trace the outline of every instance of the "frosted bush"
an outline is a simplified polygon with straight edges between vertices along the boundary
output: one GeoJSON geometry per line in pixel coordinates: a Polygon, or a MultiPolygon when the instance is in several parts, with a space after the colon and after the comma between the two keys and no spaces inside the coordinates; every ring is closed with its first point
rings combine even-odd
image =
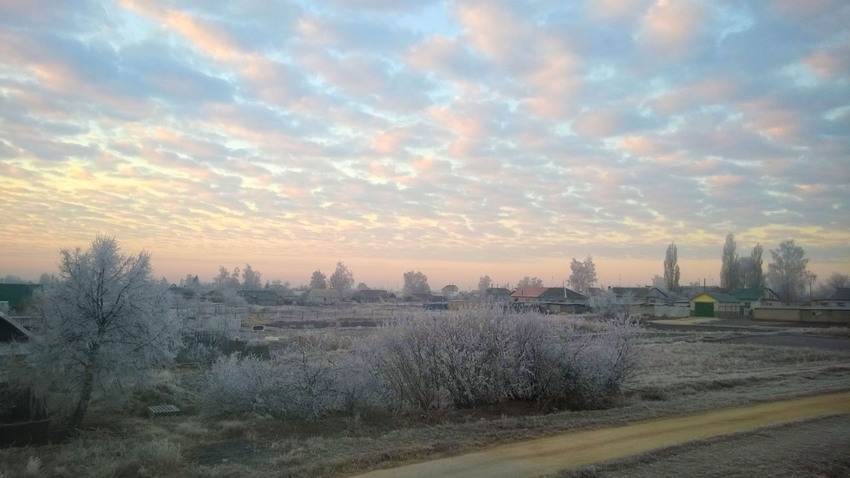
{"type": "Polygon", "coordinates": [[[610,289],[597,295],[591,296],[589,300],[589,305],[592,311],[601,319],[612,319],[617,317],[630,315],[630,305],[633,301],[633,297],[630,292],[621,297],[619,297],[610,289]]]}
{"type": "Polygon", "coordinates": [[[220,358],[215,362],[207,376],[206,385],[203,395],[203,403],[205,411],[212,414],[223,414],[235,412],[252,412],[284,417],[309,419],[343,411],[350,412],[363,405],[370,403],[372,393],[377,387],[372,383],[359,354],[349,351],[333,351],[337,343],[320,334],[302,336],[283,349],[274,353],[269,360],[236,354],[220,358]]]}
{"type": "Polygon", "coordinates": [[[634,339],[640,327],[635,320],[616,318],[587,328],[583,318],[567,321],[535,313],[509,311],[495,306],[452,312],[411,311],[410,315],[382,326],[371,340],[357,343],[350,349],[340,349],[331,335],[311,334],[298,338],[267,360],[235,354],[217,359],[208,375],[203,403],[207,413],[252,412],[297,418],[314,418],[335,413],[355,414],[361,407],[379,404],[419,410],[472,407],[512,399],[564,403],[572,406],[593,407],[601,404],[616,391],[635,363],[634,339]]]}
{"type": "Polygon", "coordinates": [[[468,407],[511,399],[565,402],[577,406],[597,406],[617,390],[635,362],[634,338],[640,327],[633,319],[615,318],[600,327],[584,327],[575,321],[563,322],[539,314],[514,312],[498,308],[484,307],[475,309],[439,314],[420,312],[383,327],[378,334],[369,363],[386,385],[399,405],[421,409],[441,408],[450,403],[456,407],[468,407]]]}

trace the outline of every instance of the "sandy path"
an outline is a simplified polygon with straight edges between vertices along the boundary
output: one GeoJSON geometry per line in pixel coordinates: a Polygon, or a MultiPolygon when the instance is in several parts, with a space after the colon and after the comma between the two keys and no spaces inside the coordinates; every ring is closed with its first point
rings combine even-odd
{"type": "Polygon", "coordinates": [[[583,431],[500,446],[473,453],[368,473],[362,477],[434,477],[438,476],[495,478],[506,477],[536,476],[553,473],[566,469],[629,456],[690,441],[722,435],[749,431],[761,427],[826,415],[850,413],[850,392],[841,393],[720,410],[679,417],[651,420],[624,426],[583,431]]]}

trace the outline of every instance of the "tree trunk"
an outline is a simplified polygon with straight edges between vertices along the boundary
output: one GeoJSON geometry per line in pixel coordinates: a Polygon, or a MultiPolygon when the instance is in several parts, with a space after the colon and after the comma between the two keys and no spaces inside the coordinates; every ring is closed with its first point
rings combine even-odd
{"type": "Polygon", "coordinates": [[[77,405],[68,425],[68,429],[75,429],[80,427],[87,411],[90,402],[93,389],[94,381],[95,364],[97,359],[98,351],[98,347],[94,346],[88,353],[88,361],[83,372],[79,399],[77,405]]]}

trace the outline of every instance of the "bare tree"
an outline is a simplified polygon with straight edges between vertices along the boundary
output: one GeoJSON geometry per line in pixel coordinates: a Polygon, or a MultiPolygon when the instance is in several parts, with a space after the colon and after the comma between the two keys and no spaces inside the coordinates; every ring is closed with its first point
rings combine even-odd
{"type": "Polygon", "coordinates": [[[423,273],[419,271],[408,271],[403,274],[404,284],[402,294],[405,297],[409,297],[418,294],[430,294],[431,290],[429,285],[427,276],[423,273]]]}
{"type": "Polygon", "coordinates": [[[671,243],[667,249],[664,264],[664,273],[665,289],[674,292],[679,290],[680,270],[677,261],[677,249],[675,243],[671,243]]]}
{"type": "Polygon", "coordinates": [[[543,281],[537,277],[533,277],[525,276],[519,281],[516,286],[517,288],[530,287],[543,287],[543,281]]]}
{"type": "Polygon", "coordinates": [[[310,282],[310,288],[315,289],[327,289],[326,275],[319,270],[315,270],[312,274],[310,282]]]}
{"type": "Polygon", "coordinates": [[[734,238],[734,234],[730,232],[726,237],[726,241],[723,248],[722,255],[722,263],[720,275],[720,284],[722,288],[730,290],[736,289],[740,287],[739,278],[739,258],[736,252],[736,243],[734,238]]]}
{"type": "Polygon", "coordinates": [[[793,300],[801,298],[805,295],[807,287],[810,287],[816,276],[807,270],[809,259],[805,257],[805,253],[802,247],[796,246],[793,240],[787,240],[780,243],[778,250],[771,250],[772,261],[768,267],[768,281],[771,287],[779,296],[783,300],[793,300]]]}
{"type": "Polygon", "coordinates": [[[124,255],[116,238],[97,236],[88,250],[62,250],[58,281],[49,287],[45,299],[45,320],[47,327],[41,341],[38,354],[42,371],[75,393],[75,408],[69,422],[71,428],[79,427],[85,416],[95,387],[99,385],[106,391],[114,390],[128,379],[142,380],[153,367],[172,360],[180,344],[180,329],[168,312],[166,292],[153,278],[148,253],[143,251],[135,256],[124,255]]]}
{"type": "Polygon", "coordinates": [[[572,272],[568,281],[572,289],[583,294],[587,294],[589,290],[597,281],[595,265],[591,256],[588,256],[582,263],[573,258],[570,266],[572,272]]]}
{"type": "Polygon", "coordinates": [[[354,283],[354,276],[342,262],[337,262],[336,269],[329,279],[330,287],[338,291],[343,298],[348,294],[354,283]]]}

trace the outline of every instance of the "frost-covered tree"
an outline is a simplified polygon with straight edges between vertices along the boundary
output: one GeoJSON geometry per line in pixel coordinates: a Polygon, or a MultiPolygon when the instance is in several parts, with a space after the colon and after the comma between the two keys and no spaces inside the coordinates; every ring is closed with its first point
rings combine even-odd
{"type": "Polygon", "coordinates": [[[242,272],[242,288],[251,290],[263,288],[262,287],[261,273],[253,269],[250,264],[246,264],[245,268],[242,272]]]}
{"type": "Polygon", "coordinates": [[[675,243],[671,243],[667,249],[664,264],[664,275],[665,289],[669,291],[679,291],[680,270],[677,261],[677,249],[675,243]]]}
{"type": "Polygon", "coordinates": [[[653,287],[655,287],[663,290],[666,287],[664,277],[656,274],[657,275],[654,275],[651,282],[653,287]]]}
{"type": "Polygon", "coordinates": [[[619,298],[613,290],[609,289],[599,294],[590,297],[588,304],[593,312],[600,318],[605,319],[612,319],[618,317],[629,317],[631,314],[631,308],[635,301],[634,295],[630,292],[625,293],[619,298]]]}
{"type": "Polygon", "coordinates": [[[805,257],[805,253],[802,247],[796,245],[792,239],[781,242],[778,250],[771,250],[772,261],[768,267],[768,281],[771,287],[779,296],[783,300],[794,300],[804,297],[808,285],[815,280],[815,275],[806,270],[809,259],[805,257]]]}
{"type": "Polygon", "coordinates": [[[310,288],[315,289],[327,289],[327,284],[326,275],[319,270],[315,270],[312,274],[310,282],[310,288]]]}
{"type": "Polygon", "coordinates": [[[229,291],[236,291],[242,286],[239,278],[241,272],[237,266],[232,274],[225,267],[221,266],[219,268],[219,273],[213,280],[213,285],[216,290],[220,292],[229,291]]]}
{"type": "Polygon", "coordinates": [[[351,289],[354,283],[354,278],[352,274],[344,263],[338,261],[335,271],[331,276],[329,280],[330,288],[339,291],[341,297],[345,297],[351,289]]]}
{"type": "Polygon", "coordinates": [[[845,288],[850,287],[850,276],[840,273],[835,272],[830,275],[823,284],[819,286],[815,297],[820,299],[824,298],[828,298],[834,294],[839,288],[845,288]]]}
{"type": "Polygon", "coordinates": [[[488,274],[484,276],[480,277],[478,285],[478,292],[483,295],[487,290],[492,287],[492,281],[488,274]]]}
{"type": "Polygon", "coordinates": [[[185,278],[181,279],[179,285],[182,287],[194,289],[200,288],[201,285],[199,277],[196,275],[191,274],[187,274],[185,278]]]}
{"type": "Polygon", "coordinates": [[[543,287],[543,282],[540,278],[534,277],[524,276],[517,284],[516,288],[531,287],[543,287]]]}
{"type": "Polygon", "coordinates": [[[167,309],[166,291],[153,279],[148,252],[143,251],[134,256],[124,255],[116,239],[98,235],[87,250],[62,250],[58,281],[46,288],[44,310],[46,327],[42,337],[37,341],[39,369],[52,384],[74,393],[75,408],[69,422],[69,427],[76,428],[82,423],[96,387],[110,393],[132,378],[140,382],[153,367],[171,361],[180,345],[180,328],[167,309]]]}
{"type": "Polygon", "coordinates": [[[722,255],[722,263],[720,275],[720,284],[722,288],[730,290],[736,289],[740,287],[739,278],[740,280],[739,262],[739,258],[736,252],[736,243],[734,238],[734,234],[730,232],[726,237],[726,241],[723,248],[722,255]]]}
{"type": "Polygon", "coordinates": [[[427,276],[420,271],[411,271],[413,270],[403,273],[404,283],[402,293],[403,297],[409,297],[415,294],[430,294],[431,290],[429,285],[427,276]]]}
{"type": "Polygon", "coordinates": [[[597,281],[595,265],[591,256],[588,256],[582,263],[573,258],[570,266],[572,272],[568,280],[571,288],[577,292],[587,294],[589,290],[597,281]]]}
{"type": "Polygon", "coordinates": [[[746,277],[745,287],[764,287],[765,283],[765,279],[763,271],[763,258],[762,260],[763,249],[761,245],[757,243],[752,250],[747,266],[748,270],[746,277]]]}

